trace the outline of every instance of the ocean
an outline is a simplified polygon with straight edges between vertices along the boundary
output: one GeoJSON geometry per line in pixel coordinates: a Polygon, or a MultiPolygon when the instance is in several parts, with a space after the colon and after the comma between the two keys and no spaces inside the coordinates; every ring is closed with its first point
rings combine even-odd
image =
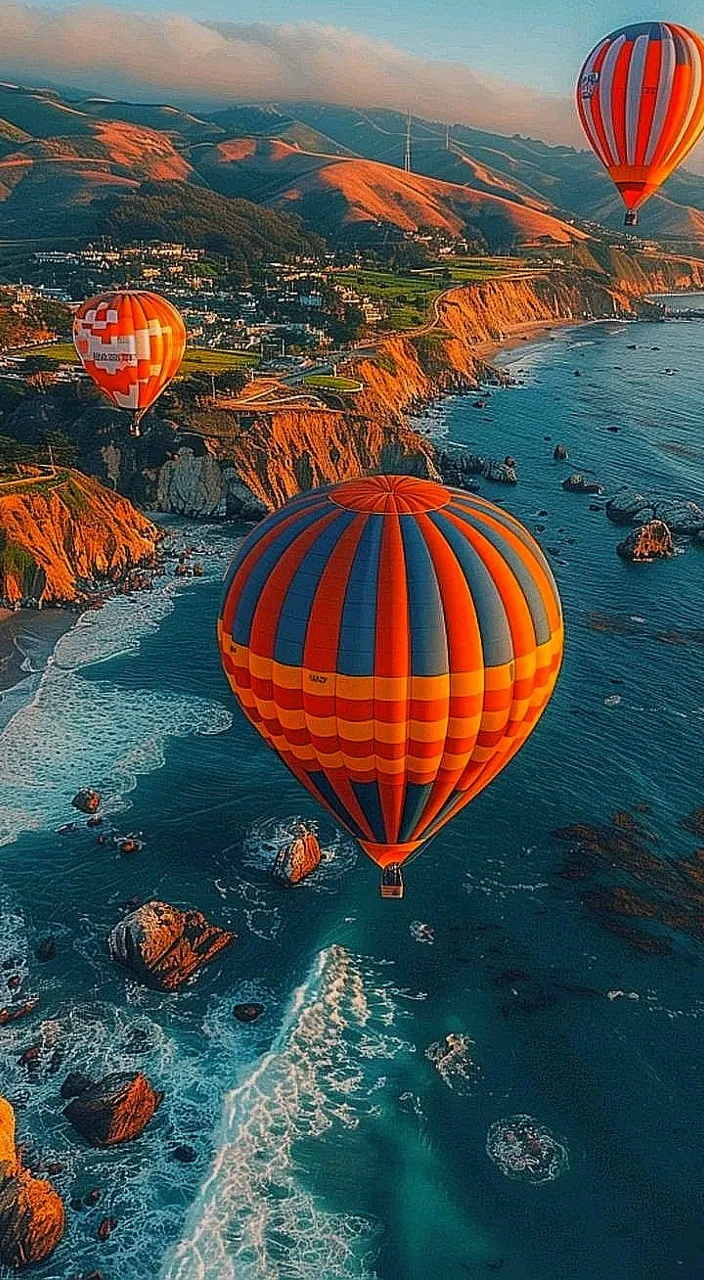
{"type": "Polygon", "coordinates": [[[486,410],[460,396],[430,410],[423,428],[494,457],[515,456],[520,480],[514,489],[482,482],[482,492],[522,518],[548,552],[563,600],[567,630],[565,663],[552,703],[519,757],[409,866],[403,902],[381,901],[377,872],[281,767],[237,711],[221,673],[214,634],[223,573],[245,528],[168,522],[173,537],[200,548],[202,578],[163,580],[154,593],[114,599],[62,637],[39,684],[18,701],[0,739],[0,967],[41,997],[36,1013],[0,1031],[0,1088],[16,1108],[20,1141],[64,1169],[52,1179],[66,1200],[100,1188],[96,1207],[67,1210],[68,1232],[39,1280],[71,1280],[96,1269],[108,1280],[450,1280],[499,1274],[509,1280],[700,1280],[704,1272],[702,1069],[704,1062],[704,970],[701,943],[682,924],[681,899],[665,921],[648,910],[659,871],[600,863],[586,880],[560,874],[567,846],[550,833],[572,823],[607,824],[615,810],[634,814],[676,884],[698,841],[680,822],[702,802],[704,552],[690,547],[670,561],[630,566],[615,555],[624,532],[606,519],[602,500],[562,491],[561,482],[572,469],[593,474],[608,494],[624,484],[698,500],[704,479],[701,397],[704,325],[674,321],[558,329],[501,357],[518,385],[490,390],[486,410]],[[133,985],[107,958],[104,938],[132,896],[193,906],[238,935],[235,943],[178,994],[166,996],[133,985]],[[142,1069],[166,1099],[143,1136],[104,1153],[85,1148],[63,1117],[59,1088],[69,1069],[101,1074],[142,1069]],[[292,891],[271,882],[272,854],[300,817],[317,821],[325,858],[317,874],[292,891]],[[70,798],[81,785],[100,789],[111,831],[141,834],[145,849],[125,858],[80,821],[72,832],[70,798]],[[545,1137],[549,1157],[539,1167],[513,1158],[524,1132],[545,1137]],[[599,895],[623,884],[632,894],[620,917],[598,910],[599,895]],[[256,999],[266,1006],[261,1020],[244,1026],[231,1015],[235,1002],[256,999]],[[42,1044],[42,1068],[30,1076],[17,1059],[29,1045],[42,1044]],[[56,959],[38,964],[33,949],[49,933],[56,938],[56,959]],[[175,1163],[172,1151],[183,1143],[195,1148],[193,1164],[175,1163]],[[106,1215],[118,1221],[106,1243],[95,1233],[106,1215]],[[552,461],[558,441],[569,448],[569,463],[552,461]]]}

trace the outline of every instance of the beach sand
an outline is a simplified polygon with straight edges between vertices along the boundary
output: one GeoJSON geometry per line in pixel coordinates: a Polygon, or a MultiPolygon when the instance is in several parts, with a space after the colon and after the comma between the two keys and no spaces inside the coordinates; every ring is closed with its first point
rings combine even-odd
{"type": "Polygon", "coordinates": [[[39,610],[24,609],[15,611],[0,608],[0,692],[6,692],[25,679],[32,673],[43,669],[60,637],[77,622],[77,614],[71,611],[52,608],[39,610]]]}

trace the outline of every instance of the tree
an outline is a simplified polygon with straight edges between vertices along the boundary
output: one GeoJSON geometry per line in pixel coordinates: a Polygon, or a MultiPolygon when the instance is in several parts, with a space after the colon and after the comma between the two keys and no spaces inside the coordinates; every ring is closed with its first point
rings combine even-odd
{"type": "Polygon", "coordinates": [[[26,380],[29,385],[39,390],[42,394],[46,394],[48,388],[56,382],[57,375],[55,362],[46,356],[27,356],[24,362],[24,371],[26,375],[26,380]]]}

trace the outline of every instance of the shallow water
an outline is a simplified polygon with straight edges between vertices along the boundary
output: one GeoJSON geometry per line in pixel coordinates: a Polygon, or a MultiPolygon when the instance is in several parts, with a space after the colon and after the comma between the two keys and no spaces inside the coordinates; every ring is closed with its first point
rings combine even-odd
{"type": "Polygon", "coordinates": [[[670,322],[560,330],[505,357],[522,386],[493,392],[484,412],[463,397],[444,404],[431,426],[480,452],[517,458],[519,485],[482,487],[540,533],[561,589],[567,624],[566,662],[552,704],[519,758],[409,868],[403,902],[380,901],[375,870],[312,804],[236,712],[221,674],[213,635],[222,574],[243,529],[184,528],[183,538],[209,547],[202,580],[165,580],[153,595],[115,600],[62,640],[44,679],[2,734],[0,767],[2,919],[0,953],[41,997],[37,1013],[0,1033],[3,1090],[18,1107],[19,1133],[66,1167],[54,1181],[66,1196],[101,1186],[101,1203],[70,1215],[66,1241],[37,1276],[65,1280],[96,1268],[121,1280],[423,1280],[500,1274],[515,1280],[652,1280],[701,1277],[704,1162],[701,1113],[702,948],[671,932],[672,955],[643,955],[606,930],[582,902],[583,886],[556,876],[563,849],[549,835],[552,828],[649,803],[648,823],[668,859],[691,855],[697,843],[677,823],[703,799],[701,761],[704,697],[701,676],[704,555],[692,548],[671,562],[630,567],[614,554],[622,532],[559,483],[570,470],[591,470],[610,492],[623,482],[700,499],[704,474],[701,398],[704,325],[670,322]],[[122,901],[134,895],[193,905],[238,934],[237,942],[178,995],[166,997],[127,984],[106,958],[104,940],[122,901]],[[106,1155],[83,1148],[60,1113],[59,1084],[69,1069],[143,1068],[167,1098],[139,1142],[106,1155]],[[567,1150],[552,1182],[508,1177],[487,1153],[487,1135],[496,1122],[528,1114],[567,1150]],[[268,869],[276,844],[299,817],[317,817],[327,857],[315,878],[289,892],[272,884],[268,869]],[[116,833],[143,832],[144,852],[125,859],[85,828],[57,835],[80,785],[99,786],[116,833]],[[523,970],[556,1001],[532,1013],[506,1006],[508,969],[523,970]],[[267,1014],[250,1027],[232,1019],[234,1002],[261,999],[267,1014]],[[29,1079],[16,1058],[33,1042],[44,1045],[39,1079],[29,1079]],[[47,932],[57,936],[57,959],[40,966],[32,949],[47,932]],[[592,614],[616,616],[626,634],[592,629],[592,614]],[[170,1153],[184,1141],[198,1151],[194,1165],[174,1164],[170,1153]],[[97,1224],[109,1213],[119,1224],[106,1244],[96,1242],[97,1224]],[[437,1050],[450,1032],[461,1038],[455,1060],[437,1050]],[[551,460],[558,440],[570,448],[567,465],[551,460]],[[672,627],[684,634],[680,643],[662,642],[672,627]]]}

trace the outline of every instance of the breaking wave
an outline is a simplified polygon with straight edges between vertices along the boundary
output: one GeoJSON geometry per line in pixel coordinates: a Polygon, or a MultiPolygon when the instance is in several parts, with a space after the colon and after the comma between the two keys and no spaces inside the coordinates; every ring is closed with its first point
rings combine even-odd
{"type": "Polygon", "coordinates": [[[104,680],[87,680],[81,671],[127,653],[137,652],[144,638],[158,629],[181,591],[198,589],[198,583],[220,575],[232,552],[234,541],[221,536],[205,561],[206,571],[201,579],[164,578],[153,592],[111,597],[102,609],[85,613],[60,640],[30,701],[21,704],[0,735],[0,844],[12,843],[23,831],[49,829],[69,817],[71,796],[87,781],[102,792],[107,813],[124,809],[139,777],[163,766],[165,744],[169,738],[221,732],[232,724],[232,716],[223,704],[208,699],[142,689],[119,688],[104,680]]]}
{"type": "Polygon", "coordinates": [[[332,1212],[302,1182],[297,1144],[335,1130],[352,1130],[375,1106],[370,1097],[379,1090],[378,1059],[390,1059],[412,1047],[389,1031],[396,1015],[389,990],[375,985],[360,959],[336,945],[321,953],[306,982],[294,993],[286,1020],[275,1043],[224,1100],[216,1155],[190,1212],[180,1241],[160,1272],[163,1280],[317,1280],[373,1280],[378,1224],[360,1214],[332,1212]]]}

